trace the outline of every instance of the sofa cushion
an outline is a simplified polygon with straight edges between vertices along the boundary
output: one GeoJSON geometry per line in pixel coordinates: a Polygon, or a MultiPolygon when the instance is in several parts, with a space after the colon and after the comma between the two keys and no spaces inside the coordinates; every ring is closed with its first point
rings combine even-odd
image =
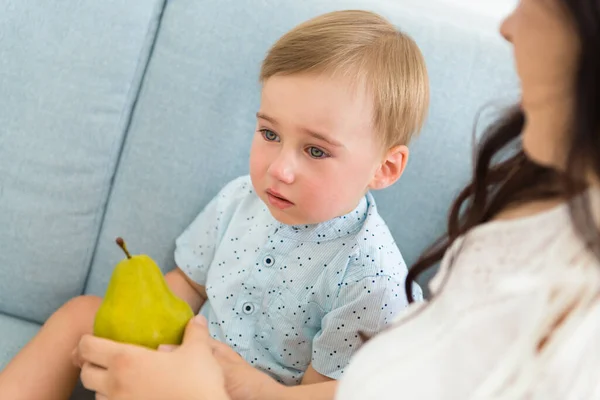
{"type": "Polygon", "coordinates": [[[0,0],[0,226],[0,311],[41,322],[55,309],[71,297],[82,292],[104,212],[107,196],[129,117],[129,112],[134,101],[162,6],[159,0],[117,0],[86,2],[0,0]]]}
{"type": "MultiPolygon", "coordinates": [[[[26,343],[30,341],[39,330],[41,325],[27,321],[0,313],[0,329],[2,341],[0,339],[0,370],[1,372],[8,363],[26,343]]],[[[69,400],[94,400],[94,393],[85,390],[79,381],[73,393],[69,400]]]]}
{"type": "Polygon", "coordinates": [[[40,327],[39,324],[27,321],[0,313],[0,330],[2,337],[0,341],[0,371],[2,371],[6,365],[29,340],[36,334],[40,327]]]}
{"type": "Polygon", "coordinates": [[[125,235],[133,252],[149,253],[165,271],[173,267],[174,240],[209,200],[229,179],[247,172],[249,145],[254,130],[260,87],[257,80],[260,63],[269,47],[278,37],[298,23],[318,14],[335,9],[360,8],[380,12],[416,39],[427,59],[432,85],[432,105],[429,120],[421,138],[415,142],[409,168],[399,184],[376,195],[380,208],[409,264],[441,232],[450,200],[468,176],[471,142],[471,134],[476,112],[488,101],[501,98],[515,89],[508,47],[503,44],[489,20],[464,13],[447,5],[423,6],[419,0],[391,1],[327,1],[313,0],[294,2],[285,0],[253,1],[226,0],[217,2],[205,0],[179,0],[169,2],[165,11],[156,45],[142,88],[123,152],[87,289],[88,293],[103,294],[113,267],[123,256],[113,242],[116,236],[125,235]]]}

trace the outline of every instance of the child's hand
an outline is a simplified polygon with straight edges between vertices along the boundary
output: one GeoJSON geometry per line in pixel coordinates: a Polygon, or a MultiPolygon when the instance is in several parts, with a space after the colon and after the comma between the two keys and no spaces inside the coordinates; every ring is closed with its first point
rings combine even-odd
{"type": "Polygon", "coordinates": [[[214,355],[218,361],[225,377],[225,383],[227,391],[232,400],[263,400],[268,397],[266,393],[276,391],[278,386],[282,386],[269,376],[253,367],[248,363],[231,348],[227,345],[212,339],[211,344],[214,355]]]}
{"type": "Polygon", "coordinates": [[[118,343],[88,335],[82,338],[74,356],[75,363],[82,365],[81,379],[85,387],[96,392],[96,400],[143,399],[147,400],[210,399],[228,399],[226,394],[223,372],[212,352],[209,335],[206,326],[206,320],[202,317],[197,317],[188,323],[182,345],[170,352],[151,350],[137,346],[118,343]]]}

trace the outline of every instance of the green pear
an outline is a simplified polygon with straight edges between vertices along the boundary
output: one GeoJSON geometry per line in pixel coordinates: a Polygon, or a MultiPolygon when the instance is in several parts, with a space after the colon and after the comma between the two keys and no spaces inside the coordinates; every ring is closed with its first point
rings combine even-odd
{"type": "Polygon", "coordinates": [[[96,315],[94,325],[94,335],[120,342],[140,345],[155,349],[161,344],[180,344],[186,324],[194,315],[189,305],[174,294],[168,286],[161,271],[155,262],[148,255],[139,255],[131,256],[122,238],[117,238],[116,242],[123,250],[128,257],[117,264],[113,272],[103,301],[96,315]]]}

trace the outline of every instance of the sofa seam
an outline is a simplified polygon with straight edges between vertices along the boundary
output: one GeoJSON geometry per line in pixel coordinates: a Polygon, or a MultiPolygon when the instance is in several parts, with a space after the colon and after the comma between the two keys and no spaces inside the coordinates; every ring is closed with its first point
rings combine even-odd
{"type": "Polygon", "coordinates": [[[41,328],[42,324],[44,323],[32,318],[14,314],[9,312],[4,311],[0,311],[0,316],[3,316],[11,318],[29,323],[34,324],[41,328]]]}
{"type": "Polygon", "coordinates": [[[89,260],[87,271],[81,289],[80,295],[84,295],[88,287],[99,244],[101,234],[103,230],[107,213],[113,193],[116,176],[118,172],[129,133],[135,112],[144,84],[150,63],[152,59],[160,31],[164,14],[168,0],[161,0],[156,6],[159,10],[156,17],[156,23],[150,23],[146,36],[146,40],[152,31],[154,31],[145,57],[143,57],[143,51],[145,46],[142,47],[142,52],[138,57],[138,61],[136,71],[140,69],[142,70],[137,83],[132,78],[132,85],[127,97],[133,96],[129,107],[125,106],[120,126],[125,119],[125,121],[122,131],[121,142],[118,148],[110,178],[110,183],[104,199],[104,205],[98,213],[99,224],[89,260]]]}

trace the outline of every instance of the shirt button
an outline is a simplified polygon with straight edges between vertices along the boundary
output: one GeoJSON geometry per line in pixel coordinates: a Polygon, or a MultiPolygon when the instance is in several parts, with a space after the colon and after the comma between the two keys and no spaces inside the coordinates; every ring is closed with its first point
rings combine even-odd
{"type": "Polygon", "coordinates": [[[266,267],[271,267],[274,265],[275,261],[274,257],[270,255],[268,255],[264,257],[263,261],[263,265],[266,267]]]}
{"type": "Polygon", "coordinates": [[[248,302],[247,302],[243,304],[243,312],[247,315],[249,315],[253,313],[255,309],[254,305],[252,303],[248,302]]]}

